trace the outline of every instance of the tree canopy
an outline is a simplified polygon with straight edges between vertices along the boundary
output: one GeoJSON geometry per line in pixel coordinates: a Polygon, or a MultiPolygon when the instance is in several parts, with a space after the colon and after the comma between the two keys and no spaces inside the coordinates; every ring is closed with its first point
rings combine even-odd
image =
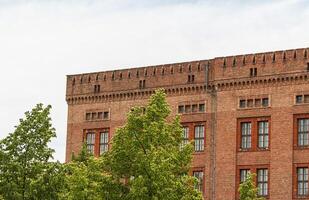
{"type": "Polygon", "coordinates": [[[117,130],[112,142],[112,149],[102,157],[104,163],[105,170],[109,172],[117,179],[124,179],[124,184],[128,189],[128,193],[126,199],[142,200],[146,199],[153,200],[163,199],[170,200],[202,199],[200,192],[194,189],[195,178],[188,175],[192,157],[193,150],[192,143],[180,148],[182,140],[182,130],[179,118],[177,117],[171,120],[167,120],[170,113],[165,94],[162,90],[158,90],[155,94],[151,96],[149,103],[145,109],[141,107],[136,107],[127,115],[127,123],[122,127],[117,130]]]}
{"type": "Polygon", "coordinates": [[[152,95],[146,107],[135,107],[127,116],[127,121],[125,125],[117,129],[111,143],[112,148],[97,159],[89,154],[85,145],[78,156],[72,156],[72,161],[64,164],[52,161],[54,150],[48,147],[48,143],[57,135],[51,123],[50,112],[51,106],[44,106],[39,104],[29,112],[25,112],[25,117],[21,119],[14,132],[0,142],[0,199],[13,200],[89,200],[176,200],[201,200],[203,195],[194,187],[198,180],[188,174],[192,158],[193,148],[192,143],[182,146],[182,130],[179,117],[171,118],[170,111],[163,89],[152,95]]]}
{"type": "MultiPolygon", "coordinates": [[[[51,122],[50,113],[51,106],[43,107],[43,104],[39,104],[29,112],[25,112],[25,119],[20,119],[19,124],[13,133],[10,133],[8,137],[0,141],[0,194],[6,199],[37,199],[34,194],[36,190],[35,186],[42,177],[48,175],[50,170],[53,170],[54,165],[49,162],[52,157],[54,150],[48,147],[48,144],[54,136],[56,138],[55,130],[52,126],[51,122]]],[[[54,189],[51,187],[49,188],[44,188],[47,190],[54,189]]],[[[45,199],[50,199],[47,195],[45,199]]]]}
{"type": "Polygon", "coordinates": [[[257,175],[249,173],[246,178],[246,180],[242,183],[241,183],[239,188],[240,200],[264,200],[264,198],[260,197],[258,197],[258,188],[255,186],[254,181],[254,177],[257,175]]]}

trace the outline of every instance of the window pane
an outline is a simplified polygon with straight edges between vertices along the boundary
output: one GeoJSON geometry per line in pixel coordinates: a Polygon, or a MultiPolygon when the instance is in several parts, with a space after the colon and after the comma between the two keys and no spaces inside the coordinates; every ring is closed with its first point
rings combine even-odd
{"type": "Polygon", "coordinates": [[[306,182],[304,186],[304,195],[308,195],[308,182],[306,182]]]}
{"type": "Polygon", "coordinates": [[[182,148],[187,144],[189,143],[189,128],[187,127],[183,127],[182,140],[181,148],[182,148]]]}
{"type": "Polygon", "coordinates": [[[98,112],[98,119],[103,119],[103,112],[98,112]]]}
{"type": "Polygon", "coordinates": [[[100,143],[107,143],[108,141],[108,132],[102,132],[100,138],[100,143]]]}
{"type": "Polygon", "coordinates": [[[258,195],[262,196],[263,194],[263,186],[260,182],[258,185],[258,195]]]}
{"type": "Polygon", "coordinates": [[[250,171],[249,169],[241,169],[240,172],[240,183],[244,182],[246,179],[250,171]]]}
{"type": "Polygon", "coordinates": [[[302,95],[297,95],[296,98],[296,103],[302,103],[302,95]]]}
{"type": "Polygon", "coordinates": [[[185,105],[185,112],[187,113],[191,112],[191,105],[185,105]]]}
{"type": "Polygon", "coordinates": [[[241,108],[245,108],[246,106],[246,100],[240,100],[239,107],[241,108]]]}
{"type": "Polygon", "coordinates": [[[264,187],[263,190],[264,188],[263,194],[267,195],[268,194],[267,190],[268,192],[268,183],[266,183],[265,185],[264,183],[264,187]]]}
{"type": "Polygon", "coordinates": [[[109,117],[109,112],[104,112],[103,117],[104,119],[108,119],[109,117]]]}
{"type": "Polygon", "coordinates": [[[309,119],[299,119],[298,122],[298,145],[301,146],[305,146],[309,145],[309,119]]]}
{"type": "Polygon", "coordinates": [[[204,126],[202,125],[198,125],[200,126],[195,126],[194,141],[195,139],[195,151],[203,151],[204,149],[204,126]]]}
{"type": "Polygon", "coordinates": [[[268,123],[268,121],[261,121],[263,122],[258,122],[258,130],[259,138],[258,136],[259,142],[258,141],[259,148],[267,148],[268,146],[268,132],[269,134],[268,126],[269,128],[268,123]]]}
{"type": "Polygon", "coordinates": [[[204,178],[203,171],[194,171],[193,174],[194,177],[198,179],[198,184],[195,185],[195,189],[199,190],[199,191],[203,192],[203,180],[204,178]]]}
{"type": "Polygon", "coordinates": [[[103,153],[108,151],[108,149],[109,135],[108,131],[103,131],[105,132],[101,132],[100,135],[100,155],[103,153]]]}
{"type": "Polygon", "coordinates": [[[262,101],[262,105],[263,107],[267,107],[269,104],[269,99],[267,98],[263,98],[262,101]]]}
{"type": "Polygon", "coordinates": [[[261,105],[261,99],[255,99],[255,107],[260,107],[261,105]]]}
{"type": "Polygon", "coordinates": [[[251,148],[251,123],[249,122],[243,122],[245,123],[241,123],[241,138],[242,136],[241,140],[242,144],[241,142],[241,148],[246,149],[251,148]]]}
{"type": "Polygon", "coordinates": [[[308,168],[297,168],[297,183],[298,181],[297,185],[298,189],[297,187],[298,192],[296,193],[301,196],[308,195],[308,168]]]}
{"type": "Polygon", "coordinates": [[[90,133],[92,132],[86,134],[86,140],[87,150],[91,153],[93,154],[94,152],[95,134],[96,133],[90,133]]]}
{"type": "Polygon", "coordinates": [[[87,144],[94,144],[95,138],[95,134],[93,133],[87,133],[87,144]]]}
{"type": "Polygon", "coordinates": [[[298,195],[303,195],[304,194],[303,187],[303,183],[298,183],[298,195]]]}
{"type": "Polygon", "coordinates": [[[257,176],[258,190],[259,188],[258,193],[260,196],[264,196],[268,195],[268,169],[258,169],[257,172],[257,176]]]}
{"type": "Polygon", "coordinates": [[[192,112],[197,112],[198,111],[197,108],[198,110],[198,105],[197,104],[193,104],[192,107],[192,112]]]}
{"type": "Polygon", "coordinates": [[[189,137],[189,128],[187,127],[183,127],[183,139],[188,139],[189,137]]]}
{"type": "Polygon", "coordinates": [[[180,106],[178,106],[178,113],[183,113],[184,111],[184,106],[182,105],[180,106]]]}
{"type": "Polygon", "coordinates": [[[199,104],[199,112],[204,112],[205,110],[205,104],[199,104]]]}
{"type": "Polygon", "coordinates": [[[91,113],[86,113],[86,120],[90,120],[91,118],[91,113]]]}
{"type": "Polygon", "coordinates": [[[247,107],[253,107],[253,99],[248,99],[247,102],[247,107]]]}

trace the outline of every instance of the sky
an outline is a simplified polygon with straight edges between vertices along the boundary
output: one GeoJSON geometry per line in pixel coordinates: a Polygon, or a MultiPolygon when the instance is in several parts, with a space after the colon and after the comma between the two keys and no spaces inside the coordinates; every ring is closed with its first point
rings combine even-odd
{"type": "Polygon", "coordinates": [[[53,126],[56,128],[57,138],[53,139],[50,146],[55,149],[54,159],[63,162],[65,158],[67,107],[65,99],[66,75],[71,74],[91,72],[186,61],[205,59],[230,55],[309,47],[309,0],[151,0],[0,0],[0,138],[6,137],[9,133],[14,131],[14,127],[23,116],[25,111],[30,110],[38,103],[49,104],[53,106],[51,114],[53,126]]]}

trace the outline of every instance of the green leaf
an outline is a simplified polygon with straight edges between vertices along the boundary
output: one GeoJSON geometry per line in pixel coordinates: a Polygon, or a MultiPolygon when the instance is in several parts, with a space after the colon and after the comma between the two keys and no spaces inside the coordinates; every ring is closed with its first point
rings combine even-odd
{"type": "Polygon", "coordinates": [[[112,150],[102,157],[105,169],[116,179],[121,179],[124,187],[126,187],[128,191],[124,199],[144,200],[146,199],[153,200],[166,199],[164,200],[195,199],[202,199],[200,192],[194,189],[195,178],[188,176],[188,174],[192,158],[193,148],[191,143],[184,148],[180,148],[182,140],[182,128],[178,116],[174,119],[169,118],[170,110],[163,90],[158,90],[150,99],[145,111],[140,107],[136,107],[127,115],[127,123],[116,131],[112,141],[112,150]]]}
{"type": "MultiPolygon", "coordinates": [[[[49,179],[49,172],[53,171],[53,166],[50,165],[49,160],[53,158],[52,155],[54,150],[48,147],[48,144],[52,138],[56,137],[55,129],[52,127],[50,115],[51,106],[44,107],[42,104],[38,104],[30,112],[26,112],[24,118],[19,120],[20,124],[16,128],[14,132],[9,134],[9,136],[0,141],[0,194],[6,199],[37,199],[35,194],[39,191],[49,193],[56,188],[48,187],[52,185],[48,182],[42,180],[49,179]],[[32,185],[38,185],[35,187],[42,187],[34,189],[32,185]],[[39,182],[41,184],[35,184],[39,182]]],[[[53,199],[46,195],[45,199],[53,199]]]]}

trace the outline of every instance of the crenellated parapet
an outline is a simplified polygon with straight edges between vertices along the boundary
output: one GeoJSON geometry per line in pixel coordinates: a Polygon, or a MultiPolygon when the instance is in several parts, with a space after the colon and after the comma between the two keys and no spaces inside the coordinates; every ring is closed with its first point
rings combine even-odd
{"type": "Polygon", "coordinates": [[[242,55],[214,58],[212,66],[214,70],[214,75],[216,80],[235,78],[242,78],[269,75],[283,73],[295,72],[303,70],[307,68],[308,56],[309,48],[302,48],[304,49],[299,49],[280,51],[261,53],[242,55]]]}
{"type": "Polygon", "coordinates": [[[181,95],[187,93],[207,92],[216,90],[239,89],[246,87],[255,87],[264,86],[268,84],[290,84],[293,82],[308,82],[309,60],[308,56],[309,50],[308,48],[299,49],[232,56],[220,57],[212,59],[144,67],[119,70],[72,75],[67,76],[67,101],[69,104],[121,100],[140,98],[144,98],[152,94],[156,88],[165,88],[168,95],[181,95]]]}
{"type": "Polygon", "coordinates": [[[162,65],[128,69],[82,74],[67,76],[67,95],[73,95],[90,94],[94,92],[100,93],[103,92],[111,92],[131,90],[139,90],[147,88],[154,88],[196,83],[205,83],[205,69],[206,65],[209,65],[209,61],[205,60],[203,61],[198,61],[179,63],[162,65]],[[96,85],[100,85],[100,89],[95,91],[96,86],[96,85]]]}

